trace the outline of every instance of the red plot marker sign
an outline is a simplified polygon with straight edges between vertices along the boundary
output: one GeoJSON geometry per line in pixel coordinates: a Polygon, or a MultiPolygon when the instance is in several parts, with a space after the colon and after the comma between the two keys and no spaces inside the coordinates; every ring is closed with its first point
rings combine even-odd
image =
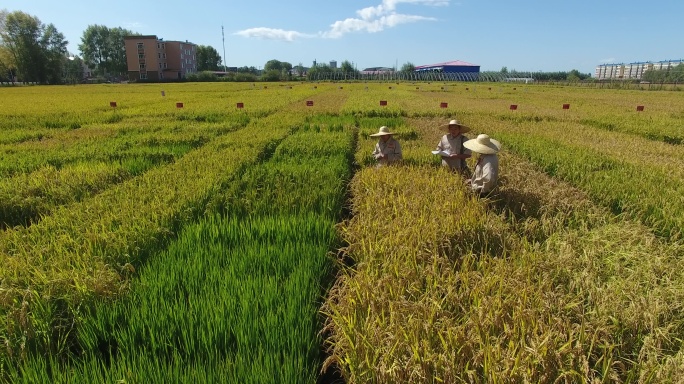
{"type": "Polygon", "coordinates": [[[380,100],[380,106],[385,106],[387,105],[387,101],[385,100],[380,100]]]}
{"type": "Polygon", "coordinates": [[[440,104],[440,108],[446,108],[448,107],[448,103],[444,102],[441,102],[440,104]]]}
{"type": "Polygon", "coordinates": [[[184,106],[185,105],[181,102],[177,102],[176,105],[177,108],[183,108],[184,106]]]}
{"type": "Polygon", "coordinates": [[[244,103],[242,102],[238,102],[236,105],[237,108],[240,109],[244,108],[244,103]]]}
{"type": "Polygon", "coordinates": [[[644,111],[644,107],[643,105],[639,105],[636,107],[636,111],[644,111]]]}
{"type": "Polygon", "coordinates": [[[570,104],[563,104],[562,107],[564,109],[570,109],[570,104]]]}
{"type": "Polygon", "coordinates": [[[311,100],[307,100],[309,101],[306,101],[306,106],[313,106],[314,104],[315,103],[311,100]]]}
{"type": "Polygon", "coordinates": [[[511,104],[509,108],[511,109],[509,110],[517,110],[517,108],[518,106],[514,104],[511,104]]]}
{"type": "Polygon", "coordinates": [[[115,108],[117,107],[117,105],[116,101],[110,101],[110,107],[115,108]]]}

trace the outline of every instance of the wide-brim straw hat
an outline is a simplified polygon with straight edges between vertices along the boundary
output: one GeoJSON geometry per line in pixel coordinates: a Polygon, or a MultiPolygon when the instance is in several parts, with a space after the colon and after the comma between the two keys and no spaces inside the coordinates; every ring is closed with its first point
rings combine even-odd
{"type": "Polygon", "coordinates": [[[443,127],[447,129],[452,125],[456,125],[460,127],[461,131],[461,133],[469,132],[471,130],[470,127],[466,126],[462,124],[457,120],[449,120],[451,121],[447,124],[443,126],[443,127]]]}
{"type": "Polygon", "coordinates": [[[492,139],[486,134],[479,134],[477,138],[469,140],[464,142],[462,145],[474,152],[482,154],[492,154],[500,152],[501,145],[499,141],[492,139]]]}
{"type": "Polygon", "coordinates": [[[372,137],[376,137],[389,135],[393,135],[395,133],[390,132],[389,128],[385,126],[381,126],[383,127],[380,127],[378,133],[373,134],[369,135],[372,137]]]}

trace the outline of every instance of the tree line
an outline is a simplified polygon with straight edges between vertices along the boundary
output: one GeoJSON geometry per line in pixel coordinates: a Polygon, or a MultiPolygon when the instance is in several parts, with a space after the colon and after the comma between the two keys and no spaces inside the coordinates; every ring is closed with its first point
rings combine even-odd
{"type": "MultiPolygon", "coordinates": [[[[92,69],[92,75],[104,78],[124,76],[128,71],[126,59],[124,36],[138,36],[141,34],[119,27],[110,28],[103,25],[89,25],[83,33],[79,47],[80,57],[67,51],[68,42],[62,33],[52,24],[45,24],[38,17],[19,11],[10,12],[6,10],[0,10],[0,82],[9,82],[18,81],[23,83],[56,84],[79,82],[84,78],[84,68],[92,69]]],[[[215,49],[209,46],[198,45],[196,55],[199,70],[219,70],[221,63],[221,57],[215,49]]]]}
{"type": "Polygon", "coordinates": [[[652,69],[644,72],[642,76],[642,81],[653,83],[662,83],[677,84],[684,83],[684,64],[681,63],[676,66],[670,68],[660,69],[652,69]]]}

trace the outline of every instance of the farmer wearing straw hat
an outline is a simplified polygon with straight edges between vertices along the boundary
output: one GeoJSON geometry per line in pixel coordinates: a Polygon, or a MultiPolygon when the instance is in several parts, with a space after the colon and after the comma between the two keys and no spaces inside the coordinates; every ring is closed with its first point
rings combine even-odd
{"type": "Polygon", "coordinates": [[[486,196],[496,187],[498,179],[499,165],[497,154],[499,152],[501,145],[497,140],[491,139],[487,134],[479,134],[476,139],[469,140],[464,143],[465,147],[478,154],[477,162],[475,168],[472,178],[466,181],[471,187],[473,192],[477,193],[482,197],[486,196]]]}
{"type": "Polygon", "coordinates": [[[372,134],[370,136],[379,138],[374,150],[372,154],[377,161],[378,159],[378,167],[394,163],[402,159],[402,154],[401,147],[398,141],[392,137],[393,133],[385,126],[379,128],[378,133],[372,134]]]}
{"type": "Polygon", "coordinates": [[[449,167],[450,170],[460,172],[465,175],[470,174],[465,160],[471,157],[471,151],[464,146],[463,143],[469,139],[462,134],[470,131],[470,128],[462,124],[457,120],[451,120],[448,124],[443,127],[448,129],[449,133],[443,136],[437,146],[437,151],[448,154],[449,155],[442,155],[442,166],[449,167]]]}

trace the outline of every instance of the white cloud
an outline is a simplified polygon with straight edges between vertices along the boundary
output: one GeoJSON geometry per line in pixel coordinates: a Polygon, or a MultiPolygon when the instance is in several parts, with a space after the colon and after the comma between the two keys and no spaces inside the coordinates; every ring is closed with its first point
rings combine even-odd
{"type": "Polygon", "coordinates": [[[394,27],[398,25],[403,24],[421,21],[435,20],[434,18],[412,15],[406,15],[393,13],[388,15],[373,19],[363,19],[351,18],[333,23],[328,31],[321,33],[321,37],[332,38],[338,38],[348,33],[364,31],[371,33],[379,32],[387,28],[394,27]]]}
{"type": "Polygon", "coordinates": [[[419,4],[431,6],[445,6],[449,4],[449,0],[383,0],[381,4],[377,6],[364,8],[356,12],[362,19],[366,20],[385,15],[392,14],[396,11],[397,4],[402,3],[419,4]]]}
{"type": "MultiPolygon", "coordinates": [[[[376,6],[368,7],[356,11],[358,18],[349,18],[332,23],[329,30],[317,33],[319,37],[328,38],[339,38],[348,33],[359,32],[375,33],[402,24],[424,21],[435,21],[435,18],[416,15],[409,15],[396,13],[397,6],[402,3],[430,6],[448,6],[451,0],[382,0],[382,3],[376,6]]],[[[314,35],[293,31],[261,27],[262,28],[252,28],[236,32],[235,34],[249,38],[257,38],[288,41],[294,41],[295,39],[313,37],[314,35]]]]}
{"type": "Polygon", "coordinates": [[[123,24],[123,28],[136,32],[138,30],[142,30],[144,29],[148,26],[140,22],[126,22],[123,24]]]}
{"type": "Polygon", "coordinates": [[[265,39],[286,41],[291,42],[299,38],[314,37],[308,34],[302,33],[295,31],[288,31],[280,29],[261,27],[257,28],[252,28],[236,32],[235,34],[238,35],[249,38],[258,38],[265,39]]]}

